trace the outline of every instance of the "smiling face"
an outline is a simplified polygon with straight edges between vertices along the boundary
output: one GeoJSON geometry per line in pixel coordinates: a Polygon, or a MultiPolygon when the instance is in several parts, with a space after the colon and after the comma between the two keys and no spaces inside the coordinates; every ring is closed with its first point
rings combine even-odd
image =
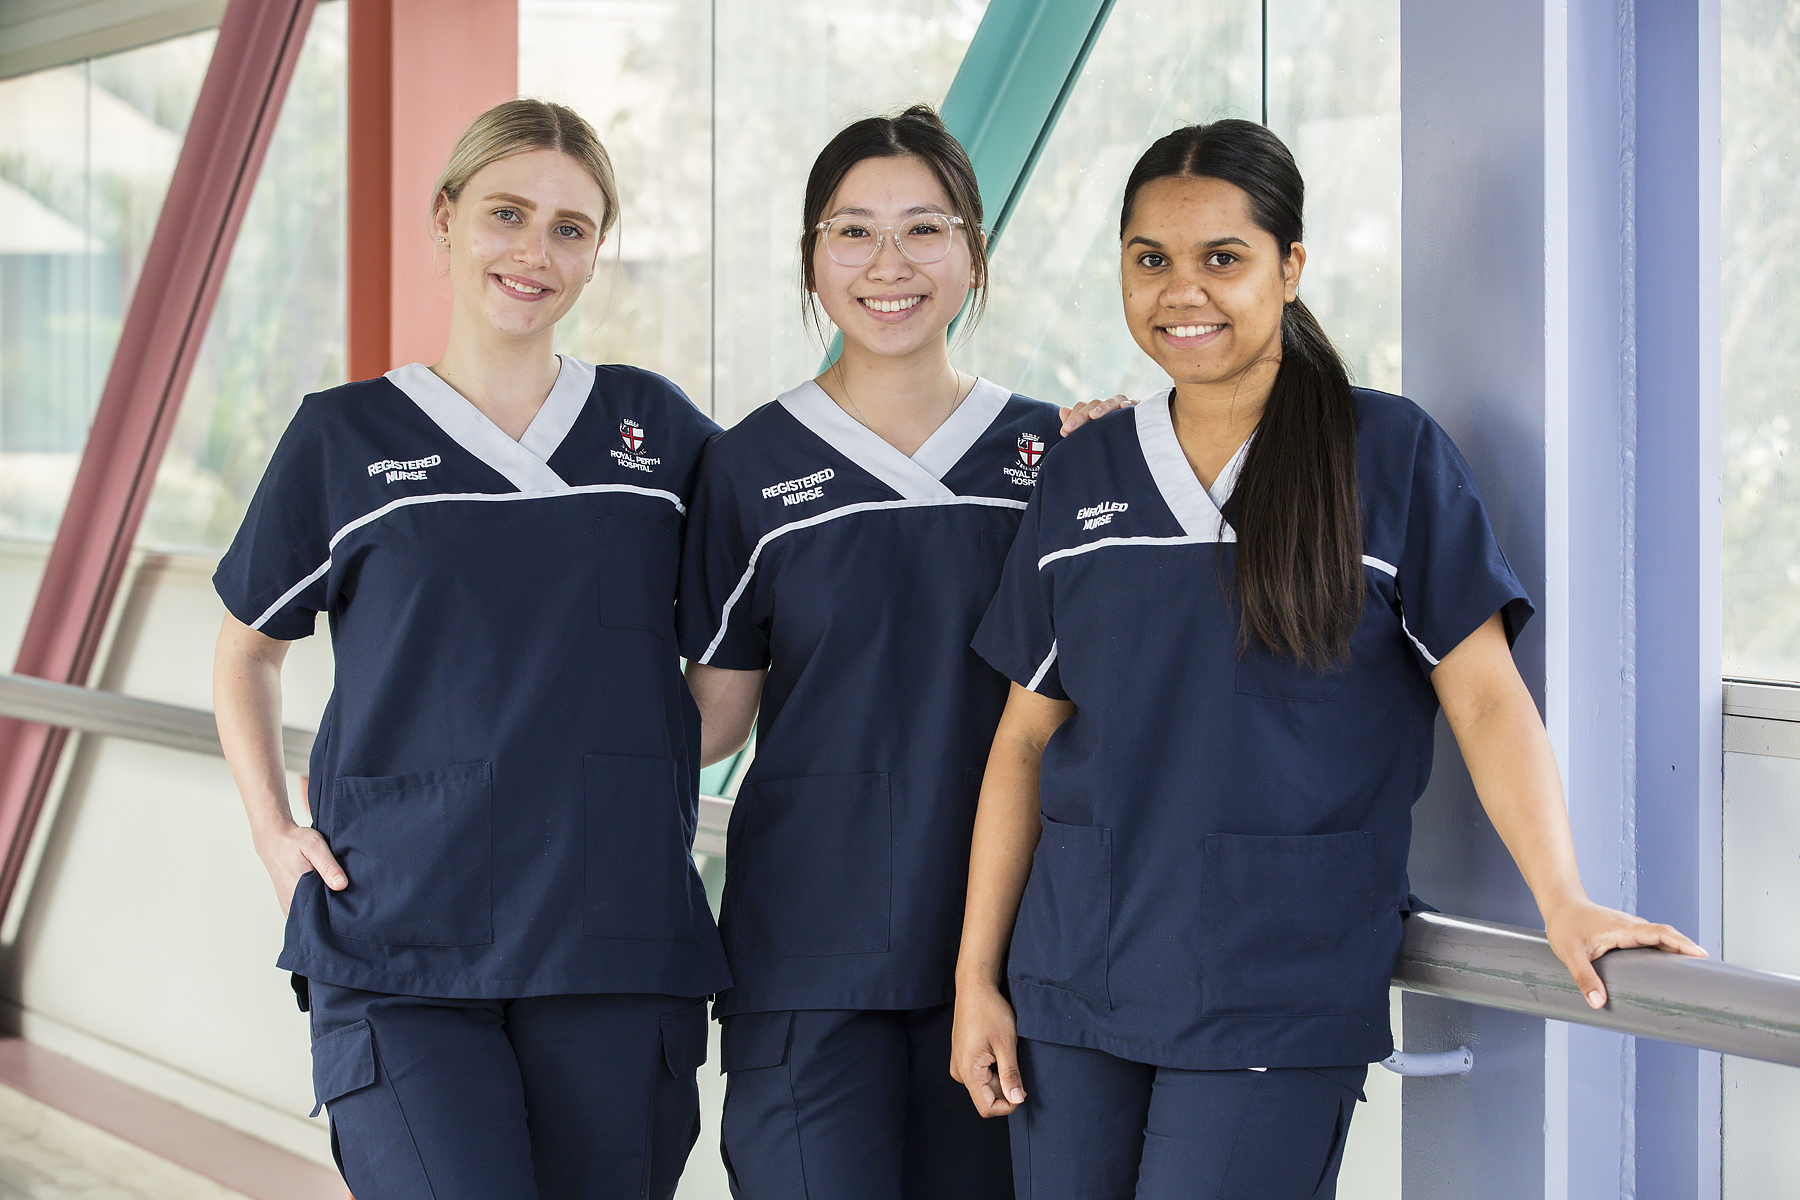
{"type": "Polygon", "coordinates": [[[498,159],[473,175],[455,202],[441,201],[434,215],[434,232],[448,252],[456,322],[509,339],[544,337],[576,301],[596,259],[604,201],[600,187],[580,163],[557,150],[535,150],[498,159]]]}
{"type": "Polygon", "coordinates": [[[1298,242],[1285,249],[1252,219],[1247,194],[1233,184],[1211,177],[1170,176],[1144,183],[1134,198],[1123,235],[1121,277],[1125,320],[1139,346],[1185,389],[1214,390],[1263,398],[1271,386],[1280,354],[1280,322],[1284,303],[1295,299],[1306,252],[1298,242]]]}
{"type": "MultiPolygon", "coordinates": [[[[938,262],[918,265],[905,257],[895,245],[892,235],[884,232],[880,251],[862,267],[847,267],[830,258],[823,235],[815,239],[812,255],[816,293],[829,318],[843,334],[846,354],[867,353],[891,358],[944,353],[944,332],[962,306],[972,283],[972,261],[966,228],[955,228],[949,252],[938,262]]],[[[926,213],[949,215],[955,212],[948,194],[929,166],[914,156],[865,158],[849,170],[825,207],[822,219],[851,216],[877,227],[896,225],[904,234],[907,220],[926,213]]]]}

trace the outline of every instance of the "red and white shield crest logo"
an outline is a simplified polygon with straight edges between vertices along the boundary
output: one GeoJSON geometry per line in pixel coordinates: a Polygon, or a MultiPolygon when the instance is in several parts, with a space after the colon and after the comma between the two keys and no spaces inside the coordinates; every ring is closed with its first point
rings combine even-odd
{"type": "Polygon", "coordinates": [[[625,447],[634,454],[641,449],[645,437],[643,427],[632,419],[624,419],[620,425],[620,432],[625,447]]]}
{"type": "Polygon", "coordinates": [[[1030,434],[1021,434],[1018,439],[1017,446],[1019,457],[1024,466],[1033,470],[1037,468],[1045,448],[1045,443],[1041,438],[1030,434]]]}

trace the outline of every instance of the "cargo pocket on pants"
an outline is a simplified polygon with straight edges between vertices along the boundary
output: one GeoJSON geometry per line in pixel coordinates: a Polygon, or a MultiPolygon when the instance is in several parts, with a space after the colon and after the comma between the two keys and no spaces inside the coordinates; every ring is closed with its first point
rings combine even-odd
{"type": "Polygon", "coordinates": [[[1070,825],[1043,817],[1042,830],[1012,938],[1008,974],[1019,981],[1057,987],[1111,1009],[1108,973],[1110,921],[1112,831],[1108,827],[1070,825]]]}
{"type": "Polygon", "coordinates": [[[725,904],[727,943],[731,953],[746,957],[820,956],[885,952],[889,949],[893,858],[889,778],[885,773],[776,780],[747,787],[737,803],[742,817],[729,846],[725,904]]]}
{"type": "Polygon", "coordinates": [[[691,1007],[661,1016],[661,1042],[665,1064],[671,1075],[680,1078],[695,1072],[706,1062],[708,1047],[707,1007],[705,1001],[698,1001],[691,1007]]]}
{"type": "Polygon", "coordinates": [[[408,1125],[390,1083],[382,1079],[370,1022],[362,1020],[318,1036],[312,1041],[313,1075],[316,1104],[311,1116],[329,1106],[330,1141],[334,1162],[353,1192],[395,1200],[433,1200],[433,1192],[408,1125]]]}
{"type": "Polygon", "coordinates": [[[793,1011],[771,1011],[739,1014],[725,1017],[721,1025],[721,1070],[726,1073],[777,1066],[786,1061],[794,1018],[793,1011]]]}
{"type": "Polygon", "coordinates": [[[697,925],[696,908],[705,904],[704,892],[691,856],[673,759],[591,754],[583,758],[585,843],[585,902],[582,928],[585,935],[629,940],[690,941],[697,925]]]}
{"type": "Polygon", "coordinates": [[[331,1101],[376,1083],[377,1075],[371,1027],[365,1019],[322,1035],[312,1042],[313,1082],[316,1104],[309,1116],[316,1117],[331,1101]]]}
{"type": "Polygon", "coordinates": [[[1392,962],[1383,960],[1383,931],[1376,914],[1373,834],[1358,832],[1304,836],[1206,835],[1202,848],[1201,911],[1201,1001],[1204,1014],[1341,1015],[1385,1007],[1392,962]]]}

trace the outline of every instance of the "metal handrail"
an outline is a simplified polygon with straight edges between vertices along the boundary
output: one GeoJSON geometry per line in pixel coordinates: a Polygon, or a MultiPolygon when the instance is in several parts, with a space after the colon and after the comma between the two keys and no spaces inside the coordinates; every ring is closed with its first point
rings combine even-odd
{"type": "Polygon", "coordinates": [[[1592,1026],[1790,1066],[1800,1066],[1800,977],[1647,949],[1614,950],[1594,963],[1608,991],[1606,1008],[1592,1010],[1540,931],[1436,913],[1417,913],[1407,919],[1404,943],[1393,983],[1404,989],[1535,1016],[1592,1026]]]}
{"type": "MultiPolygon", "coordinates": [[[[223,755],[213,712],[12,674],[0,674],[0,715],[99,735],[120,737],[215,756],[223,755]]],[[[700,853],[723,856],[732,800],[719,796],[704,795],[700,797],[699,824],[694,849],[700,853]]],[[[282,733],[285,766],[294,773],[305,773],[316,731],[284,726],[282,733]]]]}
{"type": "MultiPolygon", "coordinates": [[[[178,749],[223,757],[213,712],[13,674],[0,674],[0,717],[9,717],[93,734],[117,736],[178,749]]],[[[304,774],[316,731],[286,727],[282,728],[283,754],[287,770],[304,774]]]]}
{"type": "MultiPolygon", "coordinates": [[[[1800,978],[1651,950],[1613,950],[1595,963],[1610,995],[1606,1009],[1591,1010],[1540,931],[1437,913],[1417,913],[1407,919],[1404,943],[1392,983],[1403,989],[1549,1019],[1578,1023],[1781,1064],[1800,1066],[1800,978]]],[[[0,715],[97,734],[124,737],[195,752],[223,755],[211,712],[14,675],[0,674],[0,715]]],[[[723,796],[701,795],[696,852],[723,855],[733,801],[723,796]]],[[[288,727],[283,729],[284,755],[289,770],[304,772],[314,732],[288,727]]]]}

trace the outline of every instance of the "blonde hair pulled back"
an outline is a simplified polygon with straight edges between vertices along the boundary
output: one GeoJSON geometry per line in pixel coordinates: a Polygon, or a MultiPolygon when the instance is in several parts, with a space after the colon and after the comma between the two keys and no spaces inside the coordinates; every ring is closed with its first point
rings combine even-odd
{"type": "Polygon", "coordinates": [[[539,150],[558,150],[576,161],[592,177],[602,193],[603,209],[598,237],[604,237],[618,218],[619,198],[611,158],[591,125],[570,107],[538,99],[522,97],[500,103],[478,116],[461,134],[432,193],[431,210],[434,218],[440,201],[457,202],[471,179],[489,164],[514,155],[539,150]]]}

